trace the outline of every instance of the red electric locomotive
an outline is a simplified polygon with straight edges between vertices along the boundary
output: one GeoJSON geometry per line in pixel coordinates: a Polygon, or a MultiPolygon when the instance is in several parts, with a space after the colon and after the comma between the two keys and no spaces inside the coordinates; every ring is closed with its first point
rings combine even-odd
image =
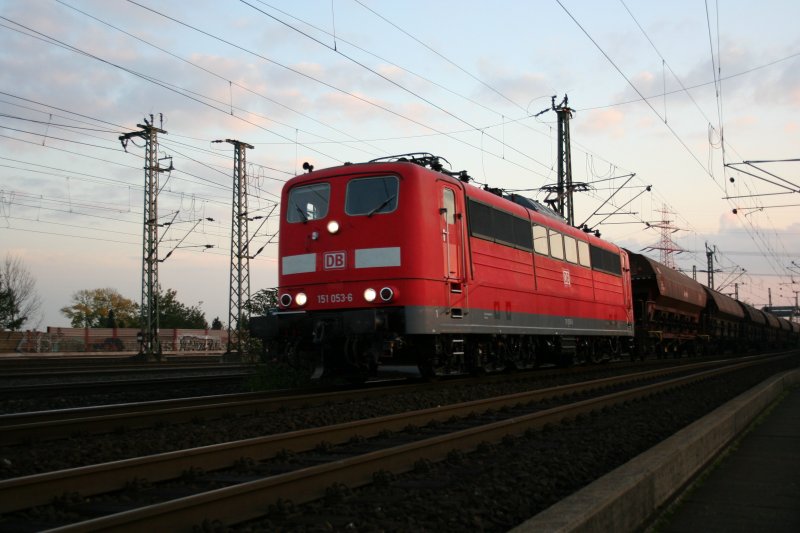
{"type": "Polygon", "coordinates": [[[534,200],[471,185],[465,172],[447,172],[438,158],[427,154],[410,154],[362,164],[347,164],[298,176],[285,183],[281,200],[278,308],[268,315],[251,319],[252,334],[262,338],[272,356],[297,360],[314,359],[325,373],[364,377],[383,363],[413,361],[427,375],[499,370],[508,367],[531,367],[546,359],[561,363],[611,357],[632,345],[633,317],[628,256],[625,250],[566,224],[562,218],[534,200]]]}

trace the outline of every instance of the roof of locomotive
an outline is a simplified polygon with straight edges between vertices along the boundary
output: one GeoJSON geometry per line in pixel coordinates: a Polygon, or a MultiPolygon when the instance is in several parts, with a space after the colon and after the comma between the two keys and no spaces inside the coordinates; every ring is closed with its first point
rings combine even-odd
{"type": "MultiPolygon", "coordinates": [[[[361,174],[368,174],[387,171],[401,173],[405,171],[407,172],[410,168],[432,172],[419,165],[406,161],[396,161],[392,162],[374,162],[352,163],[347,162],[341,165],[326,168],[314,171],[313,166],[308,166],[308,172],[303,174],[299,174],[289,179],[284,186],[284,191],[294,186],[299,183],[310,182],[346,175],[361,174]]],[[[307,163],[303,165],[306,169],[307,163]]]]}
{"type": "MultiPolygon", "coordinates": [[[[485,187],[478,187],[469,183],[470,178],[466,171],[452,172],[428,167],[424,164],[440,158],[423,153],[421,158],[417,159],[400,156],[360,163],[350,163],[313,171],[313,166],[303,165],[309,172],[293,177],[284,184],[284,192],[299,183],[311,182],[346,175],[370,174],[384,172],[404,173],[410,170],[424,174],[428,173],[438,179],[448,179],[463,188],[470,197],[519,216],[528,216],[537,222],[577,238],[616,252],[620,250],[618,246],[595,235],[571,226],[557,213],[536,200],[513,193],[507,195],[500,189],[485,187]]],[[[409,157],[420,154],[408,154],[409,157]]]]}

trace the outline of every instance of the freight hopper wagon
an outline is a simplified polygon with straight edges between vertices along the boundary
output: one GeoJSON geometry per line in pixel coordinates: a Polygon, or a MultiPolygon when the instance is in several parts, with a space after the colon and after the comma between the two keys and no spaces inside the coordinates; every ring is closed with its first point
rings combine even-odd
{"type": "Polygon", "coordinates": [[[699,353],[705,349],[709,336],[702,323],[701,316],[706,307],[708,296],[704,286],[685,275],[643,255],[634,253],[629,251],[636,332],[635,342],[637,355],[642,358],[652,355],[661,356],[699,353]]]}
{"type": "Polygon", "coordinates": [[[743,302],[739,302],[745,314],[742,324],[742,346],[750,350],[757,350],[767,347],[769,336],[768,332],[769,326],[766,313],[743,302]]]}
{"type": "Polygon", "coordinates": [[[560,362],[613,357],[627,350],[634,333],[627,252],[614,245],[572,227],[542,205],[527,198],[469,185],[466,173],[445,172],[438,157],[416,154],[310,172],[287,181],[282,192],[279,255],[279,306],[268,315],[251,319],[252,334],[262,338],[271,356],[298,362],[314,359],[317,369],[329,374],[364,377],[383,363],[413,363],[426,375],[495,371],[510,367],[531,367],[545,360],[560,362]]]}
{"type": "Polygon", "coordinates": [[[745,312],[740,303],[728,296],[717,291],[704,286],[707,296],[707,305],[702,315],[702,328],[708,335],[709,340],[706,347],[710,353],[719,353],[740,349],[743,335],[745,312]]]}

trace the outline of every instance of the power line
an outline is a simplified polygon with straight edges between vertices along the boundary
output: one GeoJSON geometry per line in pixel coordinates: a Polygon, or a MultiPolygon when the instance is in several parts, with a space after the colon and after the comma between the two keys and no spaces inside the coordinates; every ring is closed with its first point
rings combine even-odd
{"type": "MultiPolygon", "coordinates": [[[[93,121],[107,124],[120,129],[128,129],[121,125],[105,121],[86,115],[67,110],[59,107],[46,104],[27,98],[2,91],[0,91],[0,94],[24,101],[53,109],[92,120],[93,121]]],[[[4,26],[11,30],[16,31],[15,29],[4,26]]]]}
{"type": "MultiPolygon", "coordinates": [[[[205,67],[171,52],[106,21],[96,17],[61,0],[55,0],[59,3],[79,13],[126,35],[146,45],[156,49],[170,56],[222,80],[227,82],[231,86],[235,86],[272,103],[339,133],[352,137],[344,131],[307,114],[301,112],[235,81],[229,79],[205,67]]],[[[288,127],[294,127],[271,118],[269,120],[288,127]]],[[[319,136],[311,132],[303,132],[312,135],[319,136]]],[[[231,103],[231,108],[233,111],[234,107],[231,103]]],[[[237,107],[237,110],[242,109],[237,107]]]]}
{"type": "MultiPolygon", "coordinates": [[[[588,32],[563,4],[560,0],[555,0],[559,5],[585,35],[603,55],[614,68],[647,105],[661,120],[667,128],[684,148],[703,170],[712,180],[718,188],[724,192],[724,190],[716,180],[711,172],[705,168],[703,164],[685,143],[677,133],[663,118],[648,100],[644,96],[628,77],[624,74],[620,68],[611,58],[599,44],[588,32]]],[[[754,235],[752,233],[750,237],[757,246],[754,235]]]]}
{"type": "Polygon", "coordinates": [[[17,120],[50,126],[63,128],[102,132],[109,133],[117,133],[117,131],[113,130],[94,128],[90,128],[71,125],[53,123],[49,121],[37,120],[4,113],[0,113],[0,117],[9,118],[17,120]]]}
{"type": "Polygon", "coordinates": [[[703,170],[707,174],[713,179],[713,175],[708,171],[694,153],[677,133],[664,119],[633,83],[597,42],[563,4],[560,0],[555,0],[579,28],[603,55],[614,68],[623,78],[629,85],[660,119],[678,141],[703,170]]]}
{"type": "Polygon", "coordinates": [[[41,133],[32,132],[30,131],[13,128],[6,126],[1,126],[3,129],[41,137],[44,137],[45,139],[56,140],[97,148],[107,150],[115,150],[110,147],[106,147],[94,144],[62,138],[60,137],[55,137],[41,133]]]}
{"type": "MultiPolygon", "coordinates": [[[[155,78],[115,63],[54,38],[0,15],[0,19],[6,20],[36,35],[29,34],[13,28],[0,24],[0,26],[47,43],[96,60],[149,82],[215,110],[228,114],[226,110],[213,105],[204,100],[221,103],[217,100],[155,78]]],[[[281,138],[289,139],[282,135],[261,125],[237,115],[232,115],[237,119],[281,138]]],[[[334,160],[337,159],[314,148],[305,146],[309,150],[334,160]]]]}
{"type": "Polygon", "coordinates": [[[394,23],[367,6],[359,0],[353,0],[357,3],[372,13],[415,41],[453,66],[489,89],[513,105],[521,109],[527,113],[526,109],[503,94],[495,88],[468,71],[425,43],[394,23]]]}
{"type": "Polygon", "coordinates": [[[499,116],[503,116],[501,113],[469,97],[451,89],[435,81],[396,63],[386,58],[368,50],[351,41],[344,39],[339,35],[337,36],[321,27],[314,25],[262,0],[256,0],[261,4],[270,8],[288,17],[329,36],[334,37],[335,41],[346,44],[385,63],[403,71],[419,79],[437,87],[449,93],[499,116]]]}
{"type": "MultiPolygon", "coordinates": [[[[685,86],[681,80],[663,56],[650,37],[625,3],[624,0],[620,0],[620,2],[623,6],[642,33],[648,41],[653,49],[662,61],[667,67],[680,86],[682,91],[688,96],[706,120],[707,122],[711,122],[705,114],[705,113],[694,98],[689,90],[685,86]]],[[[714,83],[716,83],[716,77],[714,77],[714,83]]],[[[670,94],[665,92],[663,96],[670,94]]]]}
{"type": "Polygon", "coordinates": [[[245,0],[239,0],[244,4],[295,31],[321,45],[391,84],[409,94],[431,106],[443,113],[470,127],[474,131],[480,131],[495,141],[528,159],[544,167],[549,169],[549,166],[539,161],[518,149],[508,144],[494,136],[487,133],[468,121],[412,90],[339,50],[326,44],[303,31],[251,4],[245,0]]]}
{"type": "MultiPolygon", "coordinates": [[[[261,59],[269,63],[289,71],[371,106],[415,124],[448,137],[455,141],[480,151],[481,148],[468,142],[453,136],[448,135],[434,127],[400,113],[366,98],[345,90],[267,57],[263,55],[215,35],[151,8],[138,3],[133,0],[126,1],[148,11],[223,43],[261,59]]],[[[486,152],[491,155],[530,172],[539,175],[543,174],[521,164],[501,157],[490,152],[486,152]]],[[[320,152],[307,146],[306,147],[318,153],[320,152]]]]}
{"type": "MultiPolygon", "coordinates": [[[[716,81],[710,81],[691,85],[685,88],[672,90],[649,96],[630,100],[597,106],[576,109],[580,112],[609,108],[643,102],[643,100],[650,100],[708,86],[713,85],[716,81]]],[[[756,71],[773,66],[779,63],[800,57],[800,51],[773,61],[730,75],[719,77],[717,81],[726,81],[749,74],[756,71]]]]}

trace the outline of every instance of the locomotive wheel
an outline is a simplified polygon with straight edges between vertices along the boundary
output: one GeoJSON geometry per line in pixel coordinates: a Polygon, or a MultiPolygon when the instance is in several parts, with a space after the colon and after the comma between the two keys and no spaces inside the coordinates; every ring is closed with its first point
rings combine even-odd
{"type": "Polygon", "coordinates": [[[593,364],[599,364],[603,362],[604,358],[603,354],[600,349],[599,350],[595,343],[590,341],[589,346],[589,358],[593,364]]]}
{"type": "Polygon", "coordinates": [[[498,373],[503,371],[507,368],[508,354],[508,347],[504,344],[496,344],[493,350],[486,348],[482,349],[476,348],[470,358],[475,363],[471,373],[485,374],[498,373]]]}
{"type": "Polygon", "coordinates": [[[586,365],[589,361],[593,359],[593,345],[587,341],[578,339],[575,345],[574,352],[572,356],[572,363],[579,366],[586,365]]]}
{"type": "Polygon", "coordinates": [[[454,364],[453,361],[448,361],[438,357],[434,357],[418,362],[419,371],[423,378],[428,379],[434,379],[443,376],[463,374],[467,374],[467,368],[462,364],[454,364]]]}
{"type": "Polygon", "coordinates": [[[536,347],[532,342],[526,342],[523,340],[516,340],[511,342],[511,345],[508,351],[509,368],[513,370],[524,370],[534,368],[538,366],[536,347]]]}
{"type": "Polygon", "coordinates": [[[342,370],[343,376],[346,380],[352,383],[362,383],[366,381],[369,376],[371,368],[370,356],[364,348],[364,343],[360,341],[358,337],[349,337],[345,340],[343,349],[344,353],[345,364],[342,370]]]}
{"type": "Polygon", "coordinates": [[[472,365],[467,366],[468,354],[468,347],[464,346],[464,353],[454,353],[453,347],[453,339],[445,336],[437,338],[429,344],[426,342],[424,348],[420,347],[418,353],[418,367],[422,376],[427,379],[433,379],[439,376],[466,374],[471,370],[472,365]]]}

